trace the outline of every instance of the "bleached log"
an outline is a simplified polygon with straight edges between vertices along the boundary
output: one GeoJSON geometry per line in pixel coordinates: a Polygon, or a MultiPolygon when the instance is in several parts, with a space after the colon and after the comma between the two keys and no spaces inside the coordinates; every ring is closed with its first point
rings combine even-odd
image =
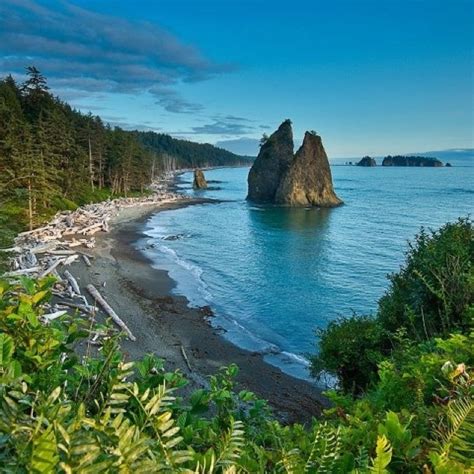
{"type": "Polygon", "coordinates": [[[87,267],[91,267],[91,263],[89,259],[86,255],[84,255],[83,253],[82,258],[85,263],[87,267]]]}
{"type": "Polygon", "coordinates": [[[94,314],[99,311],[99,308],[95,306],[82,304],[79,304],[67,301],[61,301],[58,306],[64,306],[76,309],[78,309],[83,312],[89,314],[94,314]]]}
{"type": "Polygon", "coordinates": [[[42,315],[42,318],[48,322],[58,318],[68,313],[66,312],[68,311],[62,310],[61,311],[57,311],[52,313],[42,315]]]}
{"type": "Polygon", "coordinates": [[[19,233],[18,236],[26,236],[41,232],[43,232],[51,228],[50,224],[46,225],[46,226],[23,232],[19,233]]]}
{"type": "Polygon", "coordinates": [[[95,230],[97,231],[104,225],[102,224],[104,223],[100,222],[88,226],[84,228],[79,232],[84,235],[89,234],[93,231],[95,230]]]}
{"type": "Polygon", "coordinates": [[[81,294],[80,288],[74,276],[67,270],[64,271],[64,276],[65,276],[67,280],[70,284],[75,294],[79,295],[81,294]]]}
{"type": "Polygon", "coordinates": [[[80,257],[76,254],[69,256],[64,260],[63,265],[66,266],[70,265],[72,263],[78,259],[80,257]]]}
{"type": "Polygon", "coordinates": [[[57,268],[57,266],[63,262],[64,262],[64,259],[58,258],[60,259],[55,260],[53,264],[51,265],[46,269],[39,275],[41,278],[46,276],[50,273],[57,268]]]}
{"type": "Polygon", "coordinates": [[[125,332],[130,340],[136,341],[136,338],[124,322],[115,312],[112,308],[106,301],[99,292],[92,284],[87,285],[87,289],[91,295],[99,304],[106,313],[106,314],[110,316],[115,323],[125,332]]]}
{"type": "Polygon", "coordinates": [[[9,277],[14,277],[29,274],[36,273],[40,271],[41,269],[38,265],[34,267],[17,270],[5,273],[4,276],[9,277]]]}

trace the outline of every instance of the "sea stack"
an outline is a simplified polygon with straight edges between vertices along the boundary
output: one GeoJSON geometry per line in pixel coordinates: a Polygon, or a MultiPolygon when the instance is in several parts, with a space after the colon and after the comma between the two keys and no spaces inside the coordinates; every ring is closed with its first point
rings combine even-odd
{"type": "Polygon", "coordinates": [[[293,134],[290,120],[285,120],[275,132],[262,143],[259,153],[248,175],[248,199],[257,203],[273,203],[280,182],[287,171],[293,159],[294,144],[293,143],[293,134]]]}
{"type": "Polygon", "coordinates": [[[288,170],[285,174],[279,185],[275,198],[275,203],[293,206],[303,206],[336,207],[343,203],[336,195],[333,188],[331,171],[326,153],[322,143],[321,137],[314,132],[306,132],[302,145],[296,154],[288,170]]]}
{"type": "Polygon", "coordinates": [[[196,189],[206,189],[208,186],[203,171],[200,169],[195,169],[194,171],[194,175],[193,188],[196,189]]]}
{"type": "Polygon", "coordinates": [[[248,199],[258,203],[272,203],[295,207],[302,206],[335,207],[343,203],[334,192],[331,172],[328,159],[322,143],[321,137],[314,132],[306,132],[303,143],[295,156],[293,152],[293,139],[290,120],[286,120],[270,138],[265,141],[255,162],[250,171],[248,181],[249,188],[248,199]]]}
{"type": "Polygon", "coordinates": [[[376,160],[373,158],[369,156],[364,156],[357,164],[357,166],[368,167],[375,167],[376,165],[376,160]]]}

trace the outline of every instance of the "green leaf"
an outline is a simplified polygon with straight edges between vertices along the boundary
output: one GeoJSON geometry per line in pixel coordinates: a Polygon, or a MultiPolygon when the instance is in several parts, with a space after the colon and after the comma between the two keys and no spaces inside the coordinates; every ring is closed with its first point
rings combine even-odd
{"type": "Polygon", "coordinates": [[[372,465],[369,471],[378,474],[387,474],[389,471],[386,469],[390,463],[392,458],[392,448],[387,438],[383,435],[377,437],[376,456],[372,461],[372,465]]]}
{"type": "Polygon", "coordinates": [[[3,332],[0,336],[0,367],[4,367],[11,362],[11,357],[14,351],[14,346],[13,339],[8,335],[3,332]]]}

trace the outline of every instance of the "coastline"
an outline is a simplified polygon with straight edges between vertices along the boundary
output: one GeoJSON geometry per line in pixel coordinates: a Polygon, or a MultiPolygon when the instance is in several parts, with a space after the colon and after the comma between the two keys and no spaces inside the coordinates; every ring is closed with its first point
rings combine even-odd
{"type": "Polygon", "coordinates": [[[134,245],[144,237],[143,231],[145,223],[151,215],[161,211],[197,204],[218,202],[206,199],[188,199],[149,207],[133,207],[121,210],[119,215],[111,219],[111,232],[96,234],[96,247],[91,252],[94,256],[92,267],[88,267],[81,261],[72,265],[80,287],[84,288],[90,283],[101,288],[101,292],[114,309],[126,323],[137,338],[136,343],[125,339],[121,343],[123,351],[130,360],[135,360],[150,352],[165,360],[165,366],[168,371],[180,370],[190,381],[182,393],[205,387],[209,376],[217,372],[220,367],[235,363],[240,368],[237,380],[238,389],[246,389],[253,392],[260,398],[267,400],[279,419],[286,422],[308,422],[314,416],[319,416],[328,403],[321,390],[307,382],[290,376],[263,360],[263,356],[240,348],[229,341],[217,330],[208,323],[209,308],[190,308],[185,297],[171,294],[175,284],[166,271],[154,268],[151,261],[134,245]],[[183,356],[182,347],[185,351],[191,368],[183,356]]]}

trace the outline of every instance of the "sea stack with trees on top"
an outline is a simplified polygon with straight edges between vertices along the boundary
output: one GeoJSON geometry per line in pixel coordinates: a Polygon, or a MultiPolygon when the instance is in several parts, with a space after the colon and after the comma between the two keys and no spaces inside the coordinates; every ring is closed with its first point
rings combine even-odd
{"type": "Polygon", "coordinates": [[[268,138],[264,137],[260,151],[249,173],[248,180],[248,200],[258,203],[271,203],[297,207],[302,206],[335,207],[344,203],[338,198],[333,189],[332,177],[328,159],[320,136],[314,131],[306,132],[302,145],[295,155],[294,152],[293,134],[290,120],[285,120],[275,132],[268,138]]]}
{"type": "Polygon", "coordinates": [[[369,156],[364,156],[357,164],[357,166],[366,167],[375,167],[376,165],[376,160],[373,158],[369,156]]]}

